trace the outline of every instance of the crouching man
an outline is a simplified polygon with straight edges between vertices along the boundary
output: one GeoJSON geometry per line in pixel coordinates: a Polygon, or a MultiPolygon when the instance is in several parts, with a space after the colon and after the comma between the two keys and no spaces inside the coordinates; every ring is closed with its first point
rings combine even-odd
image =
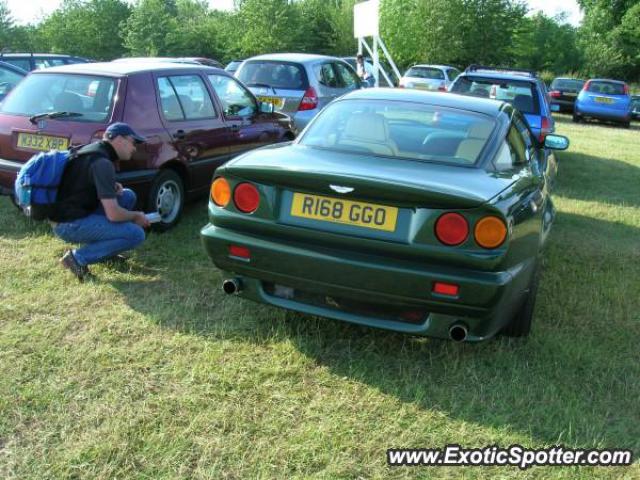
{"type": "Polygon", "coordinates": [[[123,188],[116,180],[115,162],[130,160],[138,144],[145,142],[144,138],[136,134],[128,124],[118,122],[110,125],[106,130],[102,140],[82,147],[66,167],[58,193],[54,214],[50,217],[54,233],[66,242],[82,244],[81,248],[66,251],[61,259],[61,264],[70,271],[81,281],[89,274],[88,265],[116,256],[122,252],[134,249],[145,241],[144,229],[150,225],[143,211],[133,211],[136,201],[136,195],[132,190],[123,188]]]}

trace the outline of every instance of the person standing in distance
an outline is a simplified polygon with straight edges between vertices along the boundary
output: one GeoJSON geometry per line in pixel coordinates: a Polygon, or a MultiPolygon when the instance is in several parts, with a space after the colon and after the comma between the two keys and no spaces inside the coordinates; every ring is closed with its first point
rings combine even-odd
{"type": "Polygon", "coordinates": [[[356,59],[356,72],[358,76],[362,81],[366,87],[370,87],[374,86],[375,79],[372,67],[366,62],[362,54],[357,54],[356,59]]]}
{"type": "Polygon", "coordinates": [[[144,143],[146,139],[135,133],[127,123],[118,122],[110,125],[104,133],[102,140],[83,146],[73,154],[64,172],[58,192],[54,213],[50,218],[54,234],[66,242],[82,244],[80,248],[66,250],[60,261],[63,267],[68,268],[81,282],[90,273],[88,265],[100,262],[137,247],[145,241],[145,229],[151,224],[143,212],[133,210],[136,204],[136,195],[132,190],[123,188],[116,180],[116,162],[130,160],[136,150],[138,144],[144,143]]]}

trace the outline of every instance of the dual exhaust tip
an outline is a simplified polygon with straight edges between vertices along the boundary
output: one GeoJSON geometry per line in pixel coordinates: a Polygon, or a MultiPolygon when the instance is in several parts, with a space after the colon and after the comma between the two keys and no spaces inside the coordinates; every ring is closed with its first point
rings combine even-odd
{"type": "MultiPolygon", "coordinates": [[[[456,342],[461,342],[466,339],[468,332],[467,326],[462,323],[458,323],[451,326],[449,330],[449,335],[450,339],[456,342]]],[[[230,279],[225,279],[222,284],[222,288],[225,294],[230,295],[240,294],[242,287],[242,283],[240,279],[236,278],[232,278],[230,279]]]]}

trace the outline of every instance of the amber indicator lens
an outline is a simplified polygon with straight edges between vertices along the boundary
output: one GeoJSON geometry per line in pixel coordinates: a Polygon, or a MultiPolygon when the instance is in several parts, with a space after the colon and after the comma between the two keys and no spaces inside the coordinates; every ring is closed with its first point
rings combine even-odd
{"type": "Polygon", "coordinates": [[[222,177],[218,177],[213,181],[211,188],[211,198],[214,203],[219,206],[224,207],[228,204],[231,198],[231,190],[228,181],[222,177]]]}
{"type": "Polygon", "coordinates": [[[493,216],[487,216],[477,222],[474,233],[477,244],[484,248],[491,249],[496,248],[503,244],[507,234],[507,229],[505,224],[500,218],[493,216]]]}

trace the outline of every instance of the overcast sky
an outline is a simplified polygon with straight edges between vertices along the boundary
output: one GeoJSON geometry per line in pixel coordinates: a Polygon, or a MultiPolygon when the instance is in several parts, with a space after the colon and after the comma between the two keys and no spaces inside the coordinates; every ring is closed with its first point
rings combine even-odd
{"type": "MultiPolygon", "coordinates": [[[[56,9],[62,0],[6,0],[13,19],[19,24],[35,23],[56,9]]],[[[533,11],[542,10],[546,15],[553,16],[563,11],[568,12],[569,16],[568,21],[572,24],[577,26],[581,20],[582,16],[578,7],[576,0],[526,0],[530,7],[533,11]]],[[[233,7],[233,0],[209,0],[209,4],[214,8],[229,9],[233,7]]],[[[134,0],[127,0],[132,4],[134,0]]]]}

